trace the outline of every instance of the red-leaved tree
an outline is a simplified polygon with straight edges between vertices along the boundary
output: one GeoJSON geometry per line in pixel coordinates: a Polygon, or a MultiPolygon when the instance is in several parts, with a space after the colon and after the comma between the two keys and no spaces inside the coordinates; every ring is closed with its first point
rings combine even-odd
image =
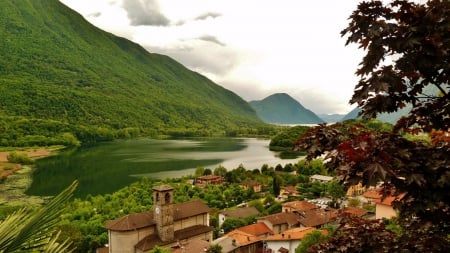
{"type": "Polygon", "coordinates": [[[399,212],[398,220],[403,232],[400,236],[386,230],[379,222],[359,220],[354,218],[342,220],[342,224],[328,242],[311,247],[309,252],[450,252],[449,235],[450,231],[450,92],[450,1],[432,0],[423,3],[401,0],[397,0],[387,4],[380,1],[369,1],[360,3],[350,17],[350,24],[340,33],[347,38],[347,43],[357,43],[366,52],[356,73],[360,78],[350,102],[357,105],[362,109],[361,116],[367,119],[374,118],[380,112],[395,112],[409,104],[412,108],[408,115],[400,119],[390,132],[373,131],[361,124],[338,123],[330,126],[320,125],[301,136],[295,144],[295,149],[307,150],[309,159],[324,155],[327,168],[338,172],[344,184],[351,185],[361,182],[366,186],[372,186],[379,182],[383,182],[383,195],[402,195],[402,198],[394,202],[394,206],[399,212]],[[429,140],[417,138],[406,138],[405,133],[428,136],[429,140]]]}

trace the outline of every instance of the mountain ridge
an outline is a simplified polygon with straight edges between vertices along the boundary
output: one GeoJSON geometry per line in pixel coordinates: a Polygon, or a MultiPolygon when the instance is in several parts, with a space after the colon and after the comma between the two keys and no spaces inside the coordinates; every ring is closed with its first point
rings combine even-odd
{"type": "Polygon", "coordinates": [[[254,100],[249,102],[250,106],[255,110],[257,114],[263,121],[267,123],[278,124],[313,124],[324,123],[324,121],[318,117],[315,113],[310,110],[306,108],[300,103],[289,95],[285,93],[275,93],[261,100],[254,100]]]}
{"type": "MultiPolygon", "coordinates": [[[[104,31],[92,25],[79,14],[56,0],[24,0],[20,1],[1,1],[0,6],[0,51],[3,56],[0,60],[0,117],[24,117],[28,119],[36,119],[51,120],[71,125],[90,126],[115,130],[129,128],[134,128],[145,131],[169,133],[169,132],[204,131],[223,132],[232,129],[244,127],[255,127],[263,124],[249,104],[236,94],[214,83],[206,77],[188,69],[168,56],[151,53],[138,44],[104,31]]],[[[76,131],[74,126],[68,131],[76,131]]],[[[27,134],[37,135],[36,131],[27,134]]]]}

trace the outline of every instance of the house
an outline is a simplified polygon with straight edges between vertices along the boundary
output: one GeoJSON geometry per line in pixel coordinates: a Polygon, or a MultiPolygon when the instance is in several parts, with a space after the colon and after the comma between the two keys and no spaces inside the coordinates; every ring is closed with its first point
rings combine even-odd
{"type": "Polygon", "coordinates": [[[258,193],[262,192],[262,184],[258,182],[254,181],[244,181],[246,182],[241,182],[240,184],[243,188],[247,190],[251,188],[253,189],[253,192],[258,193]]]}
{"type": "Polygon", "coordinates": [[[227,218],[247,218],[251,216],[255,216],[259,214],[259,211],[254,207],[240,207],[233,210],[222,211],[218,213],[219,224],[219,228],[223,223],[227,218]]]}
{"type": "Polygon", "coordinates": [[[375,189],[371,189],[363,193],[363,196],[366,201],[365,202],[370,205],[374,205],[376,204],[376,200],[381,198],[380,190],[375,189]]]}
{"type": "Polygon", "coordinates": [[[109,244],[109,253],[140,253],[147,252],[156,246],[167,248],[177,247],[181,241],[202,240],[207,242],[211,242],[213,237],[213,228],[209,226],[209,216],[210,208],[199,200],[173,204],[173,188],[165,185],[152,187],[153,192],[154,210],[134,214],[130,214],[111,221],[107,222],[106,227],[108,230],[109,244]]]}
{"type": "Polygon", "coordinates": [[[296,186],[284,186],[286,187],[281,187],[280,192],[280,196],[285,199],[289,198],[290,197],[296,197],[300,196],[300,194],[296,188],[296,186]]]}
{"type": "Polygon", "coordinates": [[[315,175],[310,176],[310,181],[313,182],[317,182],[324,183],[331,182],[333,179],[333,177],[322,175],[315,174],[315,175]]]}
{"type": "Polygon", "coordinates": [[[221,246],[223,253],[254,253],[262,251],[262,238],[252,234],[243,231],[239,229],[237,229],[228,233],[224,236],[215,240],[212,244],[217,244],[221,246]]]}
{"type": "Polygon", "coordinates": [[[262,217],[257,218],[257,222],[262,222],[266,224],[273,232],[274,234],[278,234],[283,232],[286,230],[300,226],[299,217],[299,216],[294,213],[288,212],[280,212],[282,213],[278,213],[262,217]]]}
{"type": "Polygon", "coordinates": [[[395,195],[394,195],[383,197],[381,190],[382,189],[374,189],[369,191],[365,192],[363,196],[367,199],[368,203],[373,204],[375,204],[375,217],[376,219],[380,219],[384,218],[389,219],[397,216],[397,212],[394,208],[393,206],[393,202],[399,200],[403,198],[405,194],[395,195]]]}
{"type": "Polygon", "coordinates": [[[397,196],[388,196],[384,198],[380,198],[375,201],[376,202],[375,213],[375,217],[376,219],[380,219],[384,218],[389,219],[397,216],[397,211],[394,209],[393,202],[399,200],[403,198],[404,194],[397,196]]]}
{"type": "Polygon", "coordinates": [[[300,228],[295,228],[284,231],[284,233],[271,236],[264,240],[264,252],[271,252],[276,253],[274,252],[289,253],[295,253],[295,250],[301,242],[305,235],[317,229],[310,227],[298,227],[300,228]]]}
{"type": "Polygon", "coordinates": [[[367,215],[368,211],[366,209],[358,207],[347,207],[343,209],[342,208],[342,213],[348,215],[356,216],[358,217],[362,217],[366,215],[367,215]]]}
{"type": "Polygon", "coordinates": [[[274,234],[273,233],[272,230],[267,227],[264,223],[257,223],[238,228],[229,232],[224,236],[217,239],[211,243],[221,245],[223,253],[251,253],[262,252],[263,246],[262,240],[274,234]]]}
{"type": "Polygon", "coordinates": [[[282,204],[282,212],[302,212],[311,210],[315,209],[319,209],[320,207],[312,203],[305,201],[289,201],[291,202],[286,202],[282,204]]]}
{"type": "Polygon", "coordinates": [[[243,227],[238,228],[237,230],[253,235],[259,238],[266,238],[269,236],[273,235],[273,231],[264,223],[260,222],[260,223],[251,224],[243,227]]]}
{"type": "Polygon", "coordinates": [[[197,185],[216,184],[220,184],[224,182],[225,180],[222,176],[212,175],[205,175],[196,178],[195,183],[197,185]]]}
{"type": "Polygon", "coordinates": [[[301,225],[301,227],[312,227],[319,228],[326,224],[328,224],[336,221],[337,219],[338,214],[338,210],[334,209],[312,209],[307,211],[299,212],[298,215],[300,216],[299,221],[301,225]]]}

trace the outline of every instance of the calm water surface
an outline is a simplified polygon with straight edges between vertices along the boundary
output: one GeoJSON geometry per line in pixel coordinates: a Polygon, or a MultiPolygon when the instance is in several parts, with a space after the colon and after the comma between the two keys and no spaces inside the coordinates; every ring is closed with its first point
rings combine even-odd
{"type": "Polygon", "coordinates": [[[230,171],[241,164],[247,169],[252,170],[266,164],[270,166],[283,165],[290,163],[295,163],[300,159],[281,159],[278,152],[273,152],[268,149],[269,140],[248,138],[211,138],[176,140],[143,139],[125,140],[104,143],[90,147],[85,147],[74,150],[67,150],[56,156],[44,158],[37,161],[37,168],[33,175],[33,182],[27,193],[31,195],[55,195],[76,179],[80,182],[75,196],[84,197],[88,194],[94,195],[99,194],[111,193],[143,177],[147,177],[160,179],[169,177],[173,178],[195,173],[196,167],[215,168],[221,164],[230,171]]]}

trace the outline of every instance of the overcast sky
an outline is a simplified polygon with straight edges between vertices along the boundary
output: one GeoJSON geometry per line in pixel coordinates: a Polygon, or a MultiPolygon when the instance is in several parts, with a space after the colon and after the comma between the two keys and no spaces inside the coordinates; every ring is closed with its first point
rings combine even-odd
{"type": "Polygon", "coordinates": [[[60,0],[65,4],[82,15],[91,23],[104,30],[131,40],[141,45],[151,52],[165,54],[180,62],[189,68],[206,76],[218,84],[234,92],[247,101],[260,100],[274,93],[288,93],[304,106],[318,114],[346,113],[353,109],[348,103],[358,79],[354,74],[363,54],[355,45],[345,47],[345,39],[340,37],[340,32],[348,23],[348,17],[356,7],[359,0],[338,1],[334,0],[312,1],[286,0],[60,0]]]}

